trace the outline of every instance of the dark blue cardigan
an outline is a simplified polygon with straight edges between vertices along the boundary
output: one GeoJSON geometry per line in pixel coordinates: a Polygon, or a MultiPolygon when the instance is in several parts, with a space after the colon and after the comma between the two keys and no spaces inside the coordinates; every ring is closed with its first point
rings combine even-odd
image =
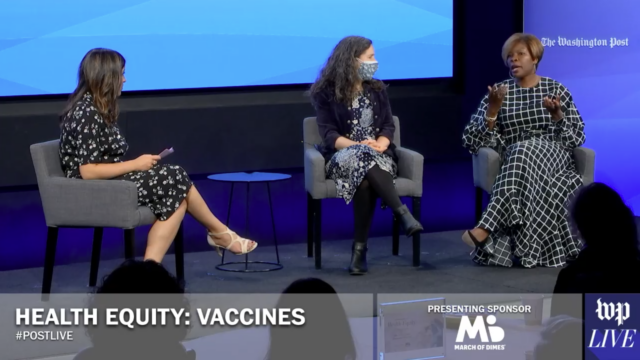
{"type": "MultiPolygon", "coordinates": [[[[335,144],[337,139],[342,136],[346,138],[350,131],[350,126],[348,122],[352,120],[352,114],[348,107],[343,103],[337,101],[330,90],[323,90],[313,95],[312,101],[316,111],[317,122],[320,135],[323,140],[323,145],[316,148],[322,153],[326,160],[330,159],[336,151],[335,144]]],[[[393,143],[395,128],[391,108],[386,89],[379,91],[375,91],[371,89],[365,89],[366,94],[372,102],[374,119],[373,125],[376,130],[376,138],[382,136],[389,138],[390,144],[385,153],[389,155],[397,162],[395,151],[395,144],[393,143]]]]}

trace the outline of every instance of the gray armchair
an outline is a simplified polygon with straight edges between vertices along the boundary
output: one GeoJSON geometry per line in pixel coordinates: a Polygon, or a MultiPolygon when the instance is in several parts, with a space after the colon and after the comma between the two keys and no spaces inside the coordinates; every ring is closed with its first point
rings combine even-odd
{"type": "MultiPolygon", "coordinates": [[[[307,220],[307,257],[313,257],[315,252],[315,269],[321,269],[321,199],[337,198],[337,189],[334,181],[326,178],[325,171],[325,160],[322,155],[313,145],[322,143],[315,117],[304,118],[303,129],[305,187],[308,199],[307,220]]],[[[412,214],[419,221],[421,217],[420,212],[423,189],[423,167],[424,157],[418,153],[400,146],[400,127],[398,118],[394,116],[395,128],[394,143],[397,147],[396,152],[399,158],[398,169],[399,174],[396,180],[396,186],[400,197],[412,197],[412,214]]],[[[393,238],[392,251],[393,255],[398,255],[399,249],[399,234],[400,224],[394,215],[393,224],[393,238]]],[[[420,233],[413,235],[413,266],[420,266],[420,233]]]]}
{"type": "MultiPolygon", "coordinates": [[[[476,221],[480,220],[483,210],[483,198],[484,192],[491,194],[494,182],[500,170],[501,164],[501,160],[498,153],[492,148],[484,147],[479,149],[478,154],[472,155],[473,163],[473,171],[474,185],[476,188],[475,211],[476,221]]],[[[591,184],[594,180],[595,154],[594,150],[583,147],[574,148],[574,157],[578,173],[582,176],[584,185],[591,184]]]]}
{"type": "MultiPolygon", "coordinates": [[[[104,228],[124,228],[125,252],[125,259],[132,259],[135,255],[134,233],[136,227],[151,224],[157,219],[148,207],[138,206],[137,189],[134,183],[125,181],[69,179],[64,176],[59,157],[59,140],[55,140],[31,145],[30,149],[45,217],[48,229],[42,289],[43,299],[47,299],[51,289],[56,248],[59,228],[94,228],[89,285],[96,286],[103,232],[104,228]]],[[[176,271],[178,279],[182,281],[184,277],[183,232],[181,226],[175,239],[174,248],[176,259],[176,271]]]]}

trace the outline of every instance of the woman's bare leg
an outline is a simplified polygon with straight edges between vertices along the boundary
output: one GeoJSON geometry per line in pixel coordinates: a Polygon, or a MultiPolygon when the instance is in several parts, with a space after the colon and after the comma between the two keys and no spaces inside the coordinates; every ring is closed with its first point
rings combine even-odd
{"type": "Polygon", "coordinates": [[[472,234],[477,240],[481,242],[485,240],[490,234],[490,232],[485,229],[481,228],[477,227],[479,228],[475,228],[469,232],[473,233],[472,234]]]}
{"type": "Polygon", "coordinates": [[[187,202],[183,201],[182,203],[171,216],[171,217],[164,221],[157,220],[153,225],[148,235],[148,240],[144,258],[146,260],[153,260],[160,263],[176,236],[185,215],[187,208],[187,202]]]}
{"type": "MultiPolygon", "coordinates": [[[[206,227],[209,232],[215,234],[223,233],[227,230],[227,226],[220,221],[210,210],[208,206],[194,185],[192,185],[186,198],[187,206],[187,212],[199,222],[206,227]]],[[[231,243],[232,239],[230,235],[226,234],[215,238],[217,244],[226,247],[231,243]]],[[[236,242],[229,250],[233,252],[242,252],[242,244],[236,242]]],[[[254,242],[252,241],[246,245],[248,250],[254,246],[254,242]]]]}

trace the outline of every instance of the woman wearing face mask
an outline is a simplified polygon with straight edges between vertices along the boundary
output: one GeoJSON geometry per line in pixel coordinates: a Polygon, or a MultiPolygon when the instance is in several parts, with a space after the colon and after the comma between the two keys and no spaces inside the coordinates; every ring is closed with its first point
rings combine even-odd
{"type": "Polygon", "coordinates": [[[408,237],[424,229],[402,203],[395,188],[394,181],[397,174],[397,160],[392,141],[394,137],[395,127],[385,85],[380,81],[372,78],[378,67],[371,40],[358,36],[350,36],[343,39],[337,44],[320,74],[310,91],[313,104],[317,113],[317,123],[324,143],[319,148],[326,161],[326,176],[336,182],[338,196],[348,203],[354,202],[355,231],[351,262],[349,270],[352,275],[359,275],[368,272],[366,258],[368,234],[375,208],[377,197],[382,199],[383,206],[389,206],[400,221],[408,237]]]}
{"type": "Polygon", "coordinates": [[[582,184],[582,180],[575,167],[572,150],[585,142],[584,124],[568,89],[555,80],[535,74],[545,51],[539,39],[532,35],[518,33],[510,37],[503,46],[502,56],[512,78],[491,87],[463,132],[463,144],[472,153],[477,153],[481,147],[492,147],[500,154],[502,166],[494,184],[490,202],[476,228],[464,233],[462,241],[477,249],[473,261],[487,265],[512,266],[512,257],[516,257],[525,268],[532,268],[537,266],[560,267],[579,253],[580,241],[572,234],[567,218],[566,201],[582,184]]]}

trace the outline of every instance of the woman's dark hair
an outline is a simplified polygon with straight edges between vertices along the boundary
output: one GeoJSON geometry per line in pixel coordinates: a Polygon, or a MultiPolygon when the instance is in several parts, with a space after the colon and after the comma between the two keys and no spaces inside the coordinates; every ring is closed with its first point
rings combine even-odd
{"type": "Polygon", "coordinates": [[[118,108],[117,99],[120,94],[122,87],[123,70],[126,64],[125,58],[119,53],[113,50],[101,48],[96,48],[89,51],[82,60],[78,70],[78,80],[77,87],[71,95],[60,117],[61,123],[66,118],[67,114],[71,111],[87,92],[91,94],[93,99],[93,103],[105,122],[110,125],[114,124],[117,120],[118,114],[118,108]]]}
{"type": "MultiPolygon", "coordinates": [[[[324,90],[328,90],[332,92],[336,101],[348,104],[354,99],[356,86],[361,80],[358,74],[357,58],[367,51],[372,44],[372,40],[359,36],[349,36],[344,38],[336,45],[314,84],[311,86],[310,93],[311,97],[324,90]]],[[[381,81],[374,79],[361,82],[363,87],[367,87],[380,92],[386,86],[381,81]]]]}
{"type": "Polygon", "coordinates": [[[592,247],[604,252],[611,250],[625,257],[630,256],[638,259],[638,238],[637,227],[634,214],[617,192],[610,187],[602,183],[595,182],[580,189],[573,200],[570,212],[572,224],[579,232],[587,247],[592,247]]]}
{"type": "Polygon", "coordinates": [[[106,308],[125,309],[155,309],[164,308],[189,311],[190,306],[185,294],[185,290],[181,282],[160,264],[154,261],[148,261],[128,260],[104,278],[100,286],[96,288],[89,301],[89,308],[97,309],[98,315],[98,326],[90,326],[87,330],[95,347],[107,348],[119,343],[119,347],[130,343],[134,348],[154,343],[169,345],[183,341],[188,332],[188,327],[184,325],[173,326],[175,322],[171,314],[167,314],[167,326],[159,327],[155,326],[143,327],[136,326],[133,330],[123,326],[109,327],[104,324],[104,312],[106,308]]]}
{"type": "Polygon", "coordinates": [[[357,353],[349,321],[339,297],[334,288],[323,280],[315,278],[306,278],[295,281],[285,289],[278,302],[277,308],[300,308],[304,310],[305,324],[298,327],[273,326],[270,330],[270,348],[266,359],[271,360],[291,360],[296,359],[317,360],[336,360],[355,359],[357,353]]]}

